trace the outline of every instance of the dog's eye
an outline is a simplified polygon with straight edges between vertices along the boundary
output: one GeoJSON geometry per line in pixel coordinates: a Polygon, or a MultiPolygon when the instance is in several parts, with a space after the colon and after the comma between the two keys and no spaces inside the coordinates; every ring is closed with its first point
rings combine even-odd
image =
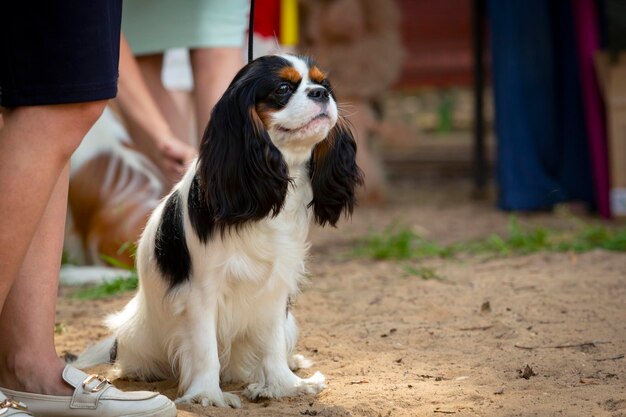
{"type": "Polygon", "coordinates": [[[286,83],[282,83],[276,90],[275,93],[279,95],[284,95],[289,94],[292,90],[292,88],[290,84],[286,83]]]}

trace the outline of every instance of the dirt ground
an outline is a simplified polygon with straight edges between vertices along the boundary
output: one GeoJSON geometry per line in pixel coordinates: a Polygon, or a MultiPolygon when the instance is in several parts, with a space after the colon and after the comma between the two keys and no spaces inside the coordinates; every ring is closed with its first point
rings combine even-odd
{"type": "MultiPolygon", "coordinates": [[[[466,240],[506,231],[509,214],[496,211],[491,203],[469,200],[470,188],[467,182],[404,185],[395,189],[390,206],[383,208],[358,208],[351,222],[343,222],[338,229],[314,229],[312,233],[313,249],[309,266],[311,277],[294,307],[301,331],[299,351],[315,362],[312,369],[299,372],[304,376],[318,370],[326,376],[329,387],[317,396],[255,402],[244,401],[240,410],[180,406],[178,416],[285,416],[364,417],[453,415],[471,416],[626,416],[626,254],[597,251],[582,254],[546,253],[512,257],[462,256],[452,259],[431,259],[420,261],[376,261],[349,256],[356,241],[370,230],[381,230],[394,221],[405,224],[427,238],[443,243],[466,240]],[[405,265],[425,265],[439,272],[444,280],[424,280],[406,273],[405,265]],[[526,370],[527,380],[520,375],[527,364],[532,371],[526,370]]],[[[103,301],[82,301],[68,297],[72,290],[63,288],[57,317],[65,330],[56,336],[59,352],[77,352],[107,334],[100,322],[104,314],[124,306],[130,295],[103,301]]],[[[176,392],[174,382],[148,383],[114,381],[121,388],[159,390],[174,399],[176,392]]],[[[559,227],[568,221],[550,214],[521,217],[523,223],[559,227]]],[[[226,386],[226,391],[241,391],[242,386],[226,386]]],[[[107,373],[107,366],[96,370],[107,373]]]]}

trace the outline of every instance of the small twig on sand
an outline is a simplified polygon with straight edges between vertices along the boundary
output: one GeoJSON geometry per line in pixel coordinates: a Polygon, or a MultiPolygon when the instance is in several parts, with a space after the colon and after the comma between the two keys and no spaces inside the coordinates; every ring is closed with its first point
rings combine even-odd
{"type": "Polygon", "coordinates": [[[586,342],[578,344],[572,344],[558,345],[553,347],[558,349],[562,348],[566,348],[587,347],[595,347],[595,345],[600,344],[605,344],[612,343],[609,341],[594,341],[590,342],[586,342]]]}
{"type": "Polygon", "coordinates": [[[485,326],[471,327],[465,328],[461,328],[458,330],[465,331],[470,331],[483,330],[487,330],[495,326],[493,325],[489,325],[485,326]]]}
{"type": "Polygon", "coordinates": [[[353,381],[352,381],[348,384],[352,385],[361,384],[366,384],[370,382],[367,380],[361,379],[363,380],[353,381]]]}
{"type": "Polygon", "coordinates": [[[453,411],[437,410],[432,411],[435,413],[451,414],[455,414],[456,412],[457,411],[453,411]]]}
{"type": "Polygon", "coordinates": [[[514,347],[521,349],[529,350],[540,349],[554,349],[573,348],[594,347],[599,344],[606,344],[613,343],[610,341],[590,341],[592,342],[587,342],[576,344],[569,344],[550,346],[526,346],[515,344],[514,347]]]}
{"type": "Polygon", "coordinates": [[[619,355],[612,357],[607,358],[593,359],[596,361],[600,362],[604,361],[617,360],[625,358],[625,354],[619,354],[619,355]]]}

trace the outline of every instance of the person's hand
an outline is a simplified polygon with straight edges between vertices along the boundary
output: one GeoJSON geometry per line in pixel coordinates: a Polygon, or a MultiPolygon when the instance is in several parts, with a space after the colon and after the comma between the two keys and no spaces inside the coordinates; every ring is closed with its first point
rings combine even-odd
{"type": "Polygon", "coordinates": [[[190,145],[176,138],[170,138],[161,142],[157,146],[158,155],[153,159],[167,179],[173,184],[180,180],[191,162],[195,157],[197,153],[196,149],[190,145]]]}
{"type": "Polygon", "coordinates": [[[174,136],[171,128],[159,109],[144,80],[137,63],[128,44],[122,35],[120,46],[120,67],[119,88],[117,101],[129,135],[137,150],[143,153],[153,162],[163,175],[166,187],[170,187],[182,177],[188,164],[196,156],[196,149],[174,136]]]}

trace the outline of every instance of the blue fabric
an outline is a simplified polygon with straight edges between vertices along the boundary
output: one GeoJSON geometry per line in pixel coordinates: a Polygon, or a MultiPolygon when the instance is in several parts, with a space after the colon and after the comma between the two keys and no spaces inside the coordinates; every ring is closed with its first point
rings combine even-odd
{"type": "Polygon", "coordinates": [[[537,210],[550,209],[556,203],[571,200],[583,201],[593,205],[593,189],[577,63],[574,27],[569,2],[553,2],[542,0],[490,0],[488,4],[491,30],[492,73],[495,103],[497,146],[497,177],[499,189],[499,206],[506,210],[537,210]]]}

